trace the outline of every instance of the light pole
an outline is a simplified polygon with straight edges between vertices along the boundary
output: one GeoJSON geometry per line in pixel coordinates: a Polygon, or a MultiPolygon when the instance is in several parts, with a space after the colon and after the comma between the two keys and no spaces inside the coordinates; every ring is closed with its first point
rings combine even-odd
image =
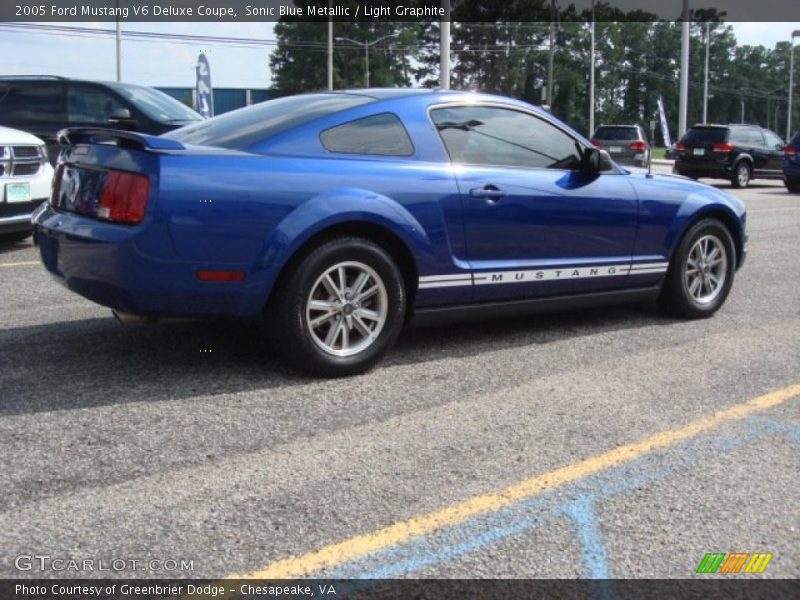
{"type": "Polygon", "coordinates": [[[794,30],[791,35],[790,46],[791,44],[790,53],[789,82],[788,104],[787,117],[787,122],[786,139],[789,140],[791,136],[792,107],[793,87],[793,74],[794,68],[793,64],[794,52],[794,41],[795,37],[800,37],[800,30],[794,30]]]}
{"type": "Polygon", "coordinates": [[[680,82],[679,101],[679,116],[678,137],[681,138],[687,130],[688,94],[689,64],[689,48],[690,20],[689,0],[683,0],[683,13],[681,51],[680,82]]]}
{"type": "Polygon", "coordinates": [[[703,104],[703,117],[702,122],[707,124],[708,94],[709,66],[710,27],[710,23],[706,22],[705,27],[705,47],[705,68],[704,81],[703,104]]]}
{"type": "Polygon", "coordinates": [[[116,78],[117,82],[121,82],[121,34],[119,12],[119,0],[116,0],[115,5],[117,10],[116,19],[116,29],[115,33],[116,51],[116,78]]]}
{"type": "Polygon", "coordinates": [[[589,136],[594,135],[595,115],[595,1],[592,0],[591,9],[591,41],[590,64],[590,91],[589,114],[589,136]]]}
{"type": "Polygon", "coordinates": [[[369,48],[386,39],[398,37],[399,33],[393,33],[369,42],[362,42],[344,37],[335,37],[336,41],[346,41],[355,44],[364,48],[365,52],[365,87],[370,88],[369,61],[369,48]]]}

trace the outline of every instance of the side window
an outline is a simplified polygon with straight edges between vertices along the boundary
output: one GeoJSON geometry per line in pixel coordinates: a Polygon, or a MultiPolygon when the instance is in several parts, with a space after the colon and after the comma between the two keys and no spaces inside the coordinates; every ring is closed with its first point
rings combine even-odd
{"type": "Polygon", "coordinates": [[[510,109],[474,106],[435,109],[431,112],[432,118],[452,161],[458,163],[533,168],[571,169],[581,163],[575,139],[546,121],[526,113],[510,109]]]}
{"type": "Polygon", "coordinates": [[[764,139],[760,131],[753,129],[749,129],[746,134],[746,138],[748,143],[753,146],[763,147],[765,144],[764,139]]]}
{"type": "Polygon", "coordinates": [[[67,93],[67,101],[68,123],[77,123],[107,124],[107,119],[114,110],[126,107],[116,98],[110,94],[100,89],[77,87],[69,86],[67,93]]]}
{"type": "Polygon", "coordinates": [[[783,141],[774,133],[770,131],[763,131],[764,135],[766,139],[767,146],[771,149],[777,149],[778,146],[783,147],[783,141]]]}
{"type": "Polygon", "coordinates": [[[63,110],[63,99],[61,86],[56,84],[42,84],[36,83],[28,85],[13,83],[0,89],[0,112],[5,123],[19,122],[24,123],[50,122],[58,119],[63,110]]]}
{"type": "Polygon", "coordinates": [[[409,156],[413,154],[413,145],[404,127],[396,115],[389,113],[384,113],[351,121],[324,131],[320,134],[320,141],[326,149],[332,152],[356,154],[394,156],[409,156]]]}

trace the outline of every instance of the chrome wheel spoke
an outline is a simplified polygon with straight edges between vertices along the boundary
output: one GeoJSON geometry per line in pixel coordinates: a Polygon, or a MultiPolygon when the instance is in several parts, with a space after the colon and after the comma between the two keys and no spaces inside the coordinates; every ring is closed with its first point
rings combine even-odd
{"type": "Polygon", "coordinates": [[[690,294],[696,298],[698,297],[698,290],[701,286],[702,278],[699,276],[694,277],[689,287],[690,294]]]}
{"type": "Polygon", "coordinates": [[[305,322],[312,340],[320,349],[329,354],[342,357],[355,355],[372,345],[379,336],[386,322],[389,306],[387,289],[377,272],[368,265],[357,262],[342,262],[332,266],[320,275],[312,287],[306,303],[306,317],[305,322]],[[362,305],[367,300],[368,308],[362,305]]]}

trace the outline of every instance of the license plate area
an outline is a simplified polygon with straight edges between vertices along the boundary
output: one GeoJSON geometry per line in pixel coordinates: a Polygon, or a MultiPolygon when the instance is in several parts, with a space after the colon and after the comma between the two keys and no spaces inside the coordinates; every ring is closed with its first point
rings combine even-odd
{"type": "Polygon", "coordinates": [[[623,149],[621,146],[610,146],[609,149],[610,153],[617,154],[622,153],[623,149]]]}
{"type": "Polygon", "coordinates": [[[5,201],[8,203],[17,203],[28,202],[31,200],[30,185],[27,181],[24,183],[10,183],[5,185],[5,201]]]}
{"type": "Polygon", "coordinates": [[[705,148],[694,148],[692,151],[692,155],[695,156],[705,156],[706,153],[705,148]]]}

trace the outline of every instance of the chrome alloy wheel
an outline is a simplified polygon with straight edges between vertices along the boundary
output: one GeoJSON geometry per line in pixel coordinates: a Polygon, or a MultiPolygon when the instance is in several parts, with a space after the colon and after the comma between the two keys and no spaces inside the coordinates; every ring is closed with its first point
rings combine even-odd
{"type": "Polygon", "coordinates": [[[748,166],[742,162],[737,166],[736,173],[737,182],[740,187],[745,187],[749,181],[750,177],[750,172],[748,166]]]}
{"type": "Polygon", "coordinates": [[[694,244],[688,255],[685,273],[685,285],[692,298],[699,304],[708,304],[715,300],[723,289],[727,275],[728,259],[725,247],[720,239],[713,235],[706,235],[699,238],[694,244]]]}
{"type": "Polygon", "coordinates": [[[367,265],[359,262],[343,262],[335,265],[324,272],[313,285],[306,304],[306,326],[315,344],[326,353],[339,357],[346,357],[360,353],[373,344],[380,334],[387,320],[388,308],[388,296],[385,284],[376,271],[367,265]]]}

